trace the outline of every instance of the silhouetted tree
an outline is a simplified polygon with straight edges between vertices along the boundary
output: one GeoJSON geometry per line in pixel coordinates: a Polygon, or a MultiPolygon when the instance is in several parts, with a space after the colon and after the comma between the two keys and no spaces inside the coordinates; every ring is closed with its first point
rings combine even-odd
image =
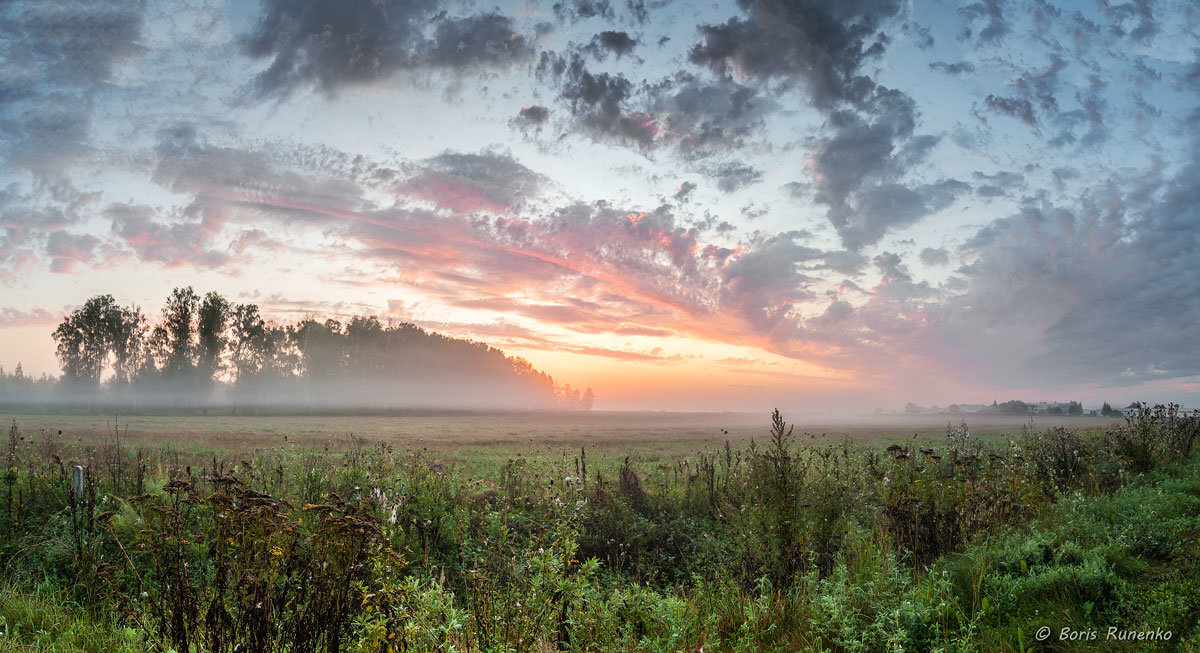
{"type": "Polygon", "coordinates": [[[253,304],[237,304],[231,311],[229,331],[231,365],[238,383],[245,383],[257,376],[263,369],[269,356],[269,344],[267,336],[267,326],[260,314],[258,305],[253,304]]]}
{"type": "Polygon", "coordinates": [[[137,307],[113,307],[108,314],[108,324],[110,336],[110,346],[113,358],[112,366],[114,383],[128,387],[135,382],[144,366],[146,357],[145,346],[146,318],[137,307]]]}
{"type": "Polygon", "coordinates": [[[66,316],[53,333],[56,344],[56,350],[63,372],[63,381],[75,385],[94,386],[98,385],[110,355],[114,355],[113,368],[116,381],[123,383],[130,383],[139,364],[142,346],[142,315],[134,308],[119,307],[111,294],[90,297],[82,306],[66,316]]]}
{"type": "Polygon", "coordinates": [[[225,331],[230,315],[230,303],[217,293],[209,291],[205,296],[198,309],[196,329],[197,342],[195,367],[198,379],[205,385],[211,382],[221,365],[221,358],[227,342],[225,331]]]}
{"type": "Polygon", "coordinates": [[[191,286],[184,288],[175,288],[167,300],[162,310],[163,322],[152,332],[151,343],[160,361],[161,372],[169,379],[190,380],[194,369],[195,335],[195,320],[200,304],[200,299],[191,286]]]}
{"type": "MultiPolygon", "coordinates": [[[[215,291],[200,297],[192,287],[174,288],[161,309],[161,321],[148,330],[145,316],[135,307],[119,307],[111,295],[96,296],[66,317],[54,332],[65,385],[100,389],[100,381],[111,364],[112,382],[107,399],[186,408],[206,408],[217,390],[229,389],[233,405],[283,406],[301,401],[310,408],[328,406],[381,407],[417,406],[424,402],[447,406],[588,409],[594,404],[594,392],[559,384],[521,357],[511,357],[483,343],[458,339],[427,331],[410,323],[384,324],[375,316],[355,316],[345,323],[311,317],[287,326],[266,322],[256,304],[232,304],[215,291]]],[[[0,400],[11,399],[15,383],[0,373],[0,400]]]]}

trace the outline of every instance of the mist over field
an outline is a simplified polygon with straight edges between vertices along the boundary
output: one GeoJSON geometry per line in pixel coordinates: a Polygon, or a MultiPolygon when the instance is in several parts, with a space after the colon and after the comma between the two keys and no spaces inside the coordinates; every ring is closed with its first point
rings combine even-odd
{"type": "Polygon", "coordinates": [[[291,412],[433,410],[570,410],[591,408],[592,389],[576,390],[535,369],[524,359],[510,357],[482,343],[446,337],[406,323],[382,323],[377,317],[353,317],[344,325],[337,320],[309,318],[290,326],[265,321],[255,304],[232,304],[215,291],[202,297],[189,287],[175,289],[164,304],[161,319],[152,324],[136,306],[118,306],[111,295],[96,296],[65,317],[52,333],[63,372],[59,379],[27,377],[19,366],[11,375],[0,370],[0,406],[116,412],[169,411],[188,413],[215,411],[291,412]]]}

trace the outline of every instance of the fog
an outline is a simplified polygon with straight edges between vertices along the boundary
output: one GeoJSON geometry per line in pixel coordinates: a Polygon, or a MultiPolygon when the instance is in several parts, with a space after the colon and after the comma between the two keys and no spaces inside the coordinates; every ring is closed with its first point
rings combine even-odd
{"type": "Polygon", "coordinates": [[[558,383],[523,359],[509,356],[487,344],[441,336],[408,323],[383,323],[374,316],[356,316],[345,323],[309,317],[291,325],[265,321],[254,304],[232,304],[213,291],[201,297],[190,288],[176,288],[163,307],[161,320],[153,328],[138,308],[118,306],[111,295],[96,296],[65,317],[53,333],[62,370],[61,377],[30,378],[18,367],[11,373],[0,372],[0,405],[40,410],[51,408],[113,412],[163,411],[202,414],[211,411],[291,412],[433,410],[545,410],[591,408],[592,392],[558,383]]]}

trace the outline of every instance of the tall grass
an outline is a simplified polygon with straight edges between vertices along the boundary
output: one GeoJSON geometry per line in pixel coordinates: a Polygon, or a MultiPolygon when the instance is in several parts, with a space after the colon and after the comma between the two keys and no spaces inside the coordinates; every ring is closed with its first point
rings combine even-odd
{"type": "Polygon", "coordinates": [[[1141,409],[1123,426],[1101,432],[1029,431],[1004,444],[980,444],[965,425],[950,427],[940,447],[807,444],[776,411],[762,445],[715,450],[655,463],[597,460],[565,453],[560,460],[513,458],[488,478],[464,473],[424,453],[360,444],[342,452],[289,447],[234,459],[186,459],[175,450],[128,450],[116,430],[95,446],[67,447],[49,434],[26,440],[14,423],[8,433],[0,524],[0,609],[7,625],[0,644],[30,648],[78,632],[78,650],[242,651],[616,651],[743,651],[1030,650],[1036,628],[1117,624],[1176,628],[1172,646],[1196,636],[1200,585],[1195,580],[1200,514],[1200,467],[1192,453],[1198,419],[1167,406],[1141,409]],[[75,464],[84,470],[80,489],[71,484],[75,464]]]}

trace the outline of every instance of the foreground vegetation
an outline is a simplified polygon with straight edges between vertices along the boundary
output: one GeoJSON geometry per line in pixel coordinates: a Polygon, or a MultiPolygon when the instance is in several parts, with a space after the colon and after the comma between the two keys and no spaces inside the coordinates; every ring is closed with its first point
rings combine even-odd
{"type": "Polygon", "coordinates": [[[7,442],[0,512],[0,649],[63,651],[711,651],[1130,650],[1132,642],[1107,639],[1107,629],[1171,631],[1171,639],[1136,643],[1146,651],[1200,648],[1200,461],[1192,452],[1200,421],[1171,407],[1141,408],[1124,425],[1101,431],[1030,430],[1003,444],[981,444],[964,426],[949,428],[940,446],[859,447],[806,444],[777,413],[763,441],[662,462],[589,460],[587,450],[557,459],[514,457],[488,477],[465,472],[425,453],[364,445],[340,453],[299,447],[193,461],[168,448],[129,450],[116,433],[96,447],[70,448],[52,435],[24,436],[14,422],[7,442]],[[1082,639],[1059,641],[1064,627],[1085,633],[1082,639]],[[1044,642],[1035,636],[1045,626],[1053,635],[1044,642]]]}

